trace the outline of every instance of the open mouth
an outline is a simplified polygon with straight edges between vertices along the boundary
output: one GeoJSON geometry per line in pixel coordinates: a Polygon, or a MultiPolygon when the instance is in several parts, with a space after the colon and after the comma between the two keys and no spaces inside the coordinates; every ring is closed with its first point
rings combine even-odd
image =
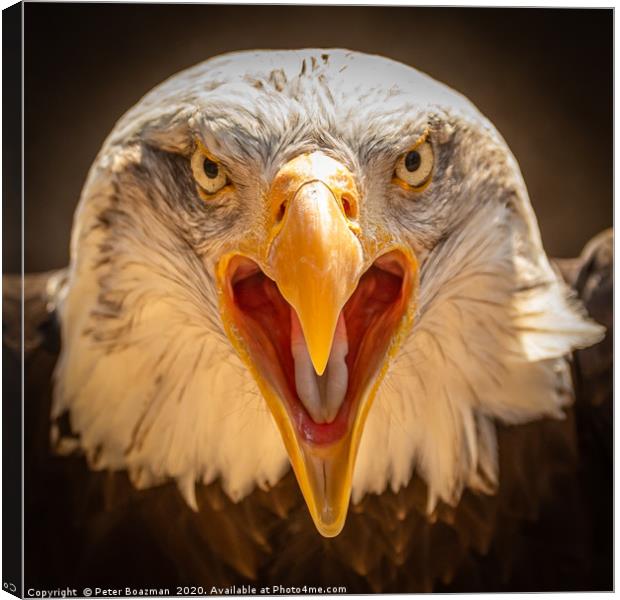
{"type": "Polygon", "coordinates": [[[391,359],[413,322],[415,306],[414,289],[418,280],[418,263],[414,252],[388,231],[374,227],[371,236],[359,210],[361,198],[354,175],[346,165],[320,151],[295,156],[279,169],[265,195],[264,230],[260,228],[239,242],[232,252],[221,255],[216,267],[222,321],[229,339],[256,382],[277,427],[313,521],[321,535],[332,538],[342,530],[347,513],[357,452],[372,402],[391,359]]]}
{"type": "Polygon", "coordinates": [[[257,263],[239,254],[231,259],[227,268],[225,292],[228,309],[237,334],[241,339],[259,375],[281,399],[300,439],[315,446],[326,446],[336,443],[349,431],[367,391],[380,372],[406,313],[412,282],[406,258],[398,249],[380,256],[361,277],[354,291],[340,312],[326,368],[322,375],[318,375],[313,366],[297,314],[281,293],[276,283],[263,272],[257,263]]]}

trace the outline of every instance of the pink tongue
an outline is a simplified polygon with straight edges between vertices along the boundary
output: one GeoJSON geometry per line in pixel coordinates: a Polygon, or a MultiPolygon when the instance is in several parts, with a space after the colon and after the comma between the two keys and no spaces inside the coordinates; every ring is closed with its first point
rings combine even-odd
{"type": "Polygon", "coordinates": [[[344,400],[348,384],[348,371],[345,360],[348,350],[348,345],[346,325],[342,311],[339,317],[327,366],[323,375],[318,376],[312,364],[299,320],[294,310],[291,310],[291,350],[294,361],[296,390],[300,400],[306,408],[316,423],[329,423],[334,420],[344,400]]]}

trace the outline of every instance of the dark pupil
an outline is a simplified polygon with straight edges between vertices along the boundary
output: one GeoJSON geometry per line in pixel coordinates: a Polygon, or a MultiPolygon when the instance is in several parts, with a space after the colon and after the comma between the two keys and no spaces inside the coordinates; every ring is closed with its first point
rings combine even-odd
{"type": "Polygon", "coordinates": [[[412,172],[416,171],[419,167],[421,162],[421,158],[419,152],[415,151],[411,151],[406,154],[405,160],[405,166],[408,171],[412,172]]]}
{"type": "Polygon", "coordinates": [[[218,164],[214,162],[207,158],[204,160],[203,167],[204,171],[207,177],[211,179],[215,179],[218,175],[219,169],[218,164]]]}

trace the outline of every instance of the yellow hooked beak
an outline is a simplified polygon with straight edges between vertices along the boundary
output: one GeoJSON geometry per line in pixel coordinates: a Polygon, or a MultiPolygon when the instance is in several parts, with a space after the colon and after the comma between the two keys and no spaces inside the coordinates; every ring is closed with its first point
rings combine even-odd
{"type": "MultiPolygon", "coordinates": [[[[412,253],[397,245],[398,251],[384,254],[374,263],[366,257],[370,245],[364,243],[359,224],[359,197],[353,175],[344,165],[320,152],[298,156],[283,166],[275,177],[267,197],[268,214],[264,250],[255,254],[254,262],[245,259],[251,251],[225,256],[218,267],[224,321],[229,337],[255,377],[278,426],[301,489],[317,529],[326,537],[336,536],[343,528],[348,508],[354,464],[366,418],[380,381],[387,368],[387,356],[394,352],[403,331],[412,320],[408,302],[417,277],[417,264],[412,253]],[[286,322],[286,311],[295,311],[316,377],[320,379],[329,363],[338,323],[348,320],[348,386],[345,398],[333,422],[319,424],[310,421],[286,376],[292,360],[287,345],[291,335],[286,322]],[[372,263],[372,273],[366,268],[372,263]]],[[[395,245],[385,244],[383,250],[394,250],[395,245]]]]}
{"type": "MultiPolygon", "coordinates": [[[[269,199],[277,213],[268,261],[272,275],[281,293],[297,313],[315,372],[323,375],[329,357],[337,322],[343,307],[355,289],[363,270],[363,251],[355,232],[356,227],[352,217],[357,216],[358,196],[352,174],[336,160],[317,152],[309,155],[302,155],[291,161],[278,173],[269,199]]],[[[326,537],[336,536],[343,527],[348,507],[354,458],[351,430],[335,444],[322,448],[316,447],[304,440],[294,430],[283,435],[294,470],[317,529],[326,537]]]]}
{"type": "Polygon", "coordinates": [[[272,242],[268,262],[272,276],[282,294],[295,310],[299,318],[313,365],[318,375],[323,375],[329,357],[337,321],[343,306],[355,289],[363,268],[363,254],[361,245],[354,232],[356,227],[354,221],[349,218],[357,208],[358,199],[352,176],[344,166],[319,152],[309,155],[302,155],[288,163],[280,172],[273,188],[270,200],[278,212],[274,226],[275,238],[272,242]]]}

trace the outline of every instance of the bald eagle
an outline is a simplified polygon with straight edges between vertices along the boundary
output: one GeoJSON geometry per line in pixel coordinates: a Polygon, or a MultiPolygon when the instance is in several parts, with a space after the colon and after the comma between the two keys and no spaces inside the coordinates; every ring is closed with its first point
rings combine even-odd
{"type": "MultiPolygon", "coordinates": [[[[575,407],[574,352],[602,341],[606,329],[588,316],[575,290],[585,265],[609,251],[609,235],[562,271],[548,259],[516,160],[493,125],[464,97],[412,68],[384,58],[340,50],[248,51],[217,57],[172,77],[149,93],[116,124],[92,166],[74,217],[69,269],[28,280],[25,294],[46,316],[36,322],[34,349],[59,334],[50,405],[52,455],[28,506],[40,506],[43,484],[58,495],[62,525],[50,525],[51,515],[34,517],[71,538],[72,581],[86,581],[103,559],[118,565],[105,574],[116,581],[221,585],[244,582],[347,586],[347,591],[455,589],[542,589],[558,585],[559,577],[513,579],[525,556],[537,557],[536,542],[522,532],[538,520],[548,524],[555,540],[581,527],[576,546],[582,554],[591,531],[574,515],[590,514],[589,501],[574,491],[584,484],[575,407]],[[128,549],[140,543],[144,559],[127,564],[128,549]],[[566,512],[547,514],[560,497],[566,512]]],[[[46,584],[61,576],[41,561],[35,575],[46,584]]],[[[567,578],[569,587],[594,582],[594,566],[581,579],[567,578]]],[[[46,559],[66,576],[68,559],[60,569],[51,551],[46,559]]]]}

